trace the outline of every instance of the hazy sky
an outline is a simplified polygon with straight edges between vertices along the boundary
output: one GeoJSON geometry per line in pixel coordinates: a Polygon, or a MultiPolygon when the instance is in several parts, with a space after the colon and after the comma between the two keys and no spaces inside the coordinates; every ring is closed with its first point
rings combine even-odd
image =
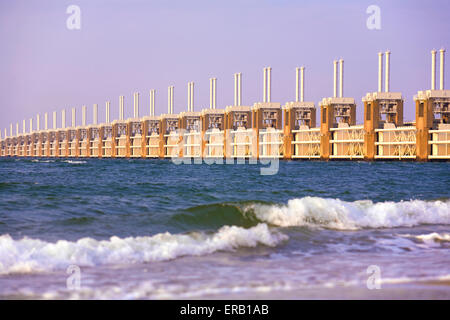
{"type": "MultiPolygon", "coordinates": [[[[243,93],[243,105],[249,105],[262,100],[263,70],[265,66],[272,66],[272,101],[284,103],[295,99],[295,67],[304,65],[306,69],[305,100],[316,102],[332,95],[332,59],[345,58],[344,96],[356,98],[358,123],[362,122],[363,107],[361,97],[377,89],[378,51],[391,50],[391,90],[401,92],[405,98],[405,121],[414,119],[413,95],[419,90],[430,89],[430,49],[450,48],[450,0],[415,1],[370,1],[212,0],[159,0],[155,1],[121,0],[35,0],[0,1],[0,123],[1,132],[12,123],[20,122],[20,132],[23,119],[36,118],[37,113],[49,112],[49,124],[51,128],[51,112],[58,111],[58,128],[61,124],[60,110],[67,109],[67,124],[70,124],[70,108],[77,107],[77,123],[81,123],[81,105],[88,105],[88,123],[92,118],[92,104],[99,103],[99,121],[104,122],[105,100],[111,100],[111,119],[118,119],[118,95],[125,95],[125,118],[133,116],[132,95],[134,91],[140,92],[140,116],[147,115],[149,111],[149,89],[156,89],[156,114],[167,113],[167,86],[175,85],[175,114],[187,108],[187,82],[195,81],[195,111],[209,107],[209,77],[217,77],[217,108],[233,104],[233,73],[242,71],[243,93]],[[374,4],[381,8],[381,30],[370,30],[366,27],[367,7],[374,4]],[[81,8],[81,30],[69,30],[65,24],[69,15],[65,11],[70,4],[81,8]]],[[[450,81],[448,67],[445,78],[450,81]]]]}

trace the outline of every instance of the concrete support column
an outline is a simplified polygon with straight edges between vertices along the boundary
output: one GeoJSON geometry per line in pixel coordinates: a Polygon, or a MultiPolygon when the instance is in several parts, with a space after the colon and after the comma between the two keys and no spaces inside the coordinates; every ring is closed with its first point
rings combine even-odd
{"type": "Polygon", "coordinates": [[[120,96],[119,97],[119,120],[123,121],[124,119],[124,96],[122,95],[120,96]]]}
{"type": "Polygon", "coordinates": [[[263,77],[263,102],[267,102],[267,68],[264,68],[263,77]]]}
{"type": "Polygon", "coordinates": [[[110,101],[106,101],[105,109],[106,107],[105,116],[105,121],[108,125],[110,122],[110,101]]]}
{"type": "Polygon", "coordinates": [[[213,109],[213,78],[210,78],[210,109],[213,109]]]}
{"type": "Polygon", "coordinates": [[[238,73],[238,106],[241,106],[242,104],[242,73],[238,73]]]}
{"type": "Polygon", "coordinates": [[[379,103],[378,99],[373,101],[364,101],[364,142],[363,151],[365,160],[374,160],[376,153],[376,146],[375,144],[376,140],[376,136],[375,129],[377,129],[379,125],[379,103]]]}
{"type": "Polygon", "coordinates": [[[444,57],[445,51],[445,49],[441,49],[440,52],[440,90],[444,90],[444,77],[445,61],[444,57]]]}
{"type": "Polygon", "coordinates": [[[339,61],[339,80],[340,78],[339,85],[339,97],[343,98],[343,93],[344,89],[343,86],[344,68],[344,61],[345,60],[341,59],[339,61]]]}
{"type": "Polygon", "coordinates": [[[385,54],[386,54],[386,58],[385,75],[385,92],[389,92],[390,88],[390,51],[386,51],[385,54]]]}
{"type": "Polygon", "coordinates": [[[168,89],[168,114],[172,113],[171,112],[171,86],[169,86],[168,89]]]}
{"type": "Polygon", "coordinates": [[[338,61],[336,60],[334,60],[333,63],[334,70],[333,75],[333,97],[337,97],[337,67],[338,61]]]}
{"type": "Polygon", "coordinates": [[[436,90],[436,52],[437,54],[436,50],[432,50],[431,53],[431,59],[432,57],[431,64],[431,90],[436,90]]]}
{"type": "Polygon", "coordinates": [[[61,128],[64,129],[66,128],[66,111],[64,108],[61,112],[61,128]]]}
{"type": "Polygon", "coordinates": [[[96,125],[98,124],[98,106],[99,105],[95,104],[93,106],[93,124],[96,125]]]}
{"type": "Polygon", "coordinates": [[[141,144],[141,158],[146,158],[147,152],[147,140],[148,126],[148,122],[146,121],[142,121],[141,124],[142,131],[141,144]]]}
{"type": "Polygon", "coordinates": [[[321,124],[320,129],[321,133],[320,156],[321,160],[329,160],[331,154],[332,148],[330,141],[332,137],[330,129],[332,125],[334,118],[334,111],[332,105],[321,105],[321,124]]]}
{"type": "Polygon", "coordinates": [[[171,90],[170,97],[171,108],[170,113],[173,114],[174,112],[174,86],[171,86],[171,90]]]}
{"type": "Polygon", "coordinates": [[[86,125],[86,106],[82,106],[82,126],[85,127],[86,125]]]}
{"type": "Polygon", "coordinates": [[[133,103],[134,107],[134,112],[133,116],[135,119],[139,118],[139,94],[140,93],[136,92],[134,94],[134,99],[133,103]]]}
{"type": "Polygon", "coordinates": [[[194,82],[191,82],[191,88],[190,86],[191,91],[190,96],[190,106],[191,110],[189,111],[194,112],[194,82]]]}
{"type": "Polygon", "coordinates": [[[303,102],[304,102],[304,97],[305,79],[305,67],[302,66],[300,69],[300,101],[303,102]]]}
{"type": "Polygon", "coordinates": [[[382,92],[382,73],[383,65],[382,67],[383,61],[383,52],[379,52],[378,55],[378,92],[382,92]]]}
{"type": "Polygon", "coordinates": [[[53,129],[56,130],[57,128],[57,113],[55,110],[53,113],[53,129]]]}
{"type": "Polygon", "coordinates": [[[234,75],[234,106],[237,106],[238,104],[238,97],[237,99],[238,95],[238,75],[236,72],[234,75]]]}
{"type": "Polygon", "coordinates": [[[152,116],[155,116],[155,98],[156,90],[152,90],[152,116]]]}
{"type": "Polygon", "coordinates": [[[125,152],[125,156],[126,158],[130,158],[131,154],[131,136],[132,126],[132,122],[128,122],[126,126],[126,139],[125,152]]]}
{"type": "Polygon", "coordinates": [[[427,161],[430,153],[430,148],[428,143],[429,137],[429,130],[433,125],[433,106],[432,100],[428,99],[424,100],[417,99],[416,102],[416,159],[420,161],[427,161]]]}
{"type": "Polygon", "coordinates": [[[213,90],[213,104],[215,110],[217,106],[217,78],[214,78],[214,80],[213,85],[214,83],[213,90]]]}
{"type": "Polygon", "coordinates": [[[74,128],[76,127],[76,108],[72,108],[72,112],[71,127],[74,128]]]}

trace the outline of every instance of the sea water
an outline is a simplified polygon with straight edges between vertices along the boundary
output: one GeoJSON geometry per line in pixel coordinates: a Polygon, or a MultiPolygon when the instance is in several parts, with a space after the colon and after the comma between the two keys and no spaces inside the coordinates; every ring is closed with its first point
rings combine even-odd
{"type": "Polygon", "coordinates": [[[9,159],[0,159],[0,298],[89,299],[128,299],[289,298],[450,298],[450,163],[281,161],[278,173],[270,176],[260,175],[260,166],[247,164],[177,165],[168,160],[114,159],[9,159]]]}

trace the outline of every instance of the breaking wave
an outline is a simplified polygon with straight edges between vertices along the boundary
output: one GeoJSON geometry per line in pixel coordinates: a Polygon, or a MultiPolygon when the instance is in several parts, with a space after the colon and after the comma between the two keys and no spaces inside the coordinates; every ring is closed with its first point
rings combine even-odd
{"type": "Polygon", "coordinates": [[[450,233],[439,233],[433,232],[433,233],[417,235],[412,235],[408,234],[403,236],[407,238],[413,238],[418,240],[424,243],[426,246],[431,247],[439,247],[442,245],[449,245],[450,243],[450,233]]]}
{"type": "Polygon", "coordinates": [[[429,201],[415,200],[396,202],[384,202],[374,203],[369,200],[362,201],[348,202],[337,199],[330,199],[315,197],[307,197],[288,201],[287,205],[250,204],[244,207],[244,212],[254,214],[258,220],[280,227],[303,226],[316,226],[340,230],[354,230],[364,228],[376,228],[409,227],[424,224],[450,224],[450,200],[443,200],[429,201]]]}
{"type": "Polygon", "coordinates": [[[88,162],[81,160],[63,160],[62,162],[68,163],[71,164],[85,164],[88,162]]]}
{"type": "Polygon", "coordinates": [[[111,264],[120,264],[141,263],[168,260],[183,256],[197,256],[209,254],[219,251],[230,251],[243,247],[255,247],[259,245],[274,246],[288,239],[287,236],[272,230],[265,224],[258,224],[257,226],[247,229],[234,226],[224,226],[213,234],[199,233],[179,234],[162,233],[152,236],[120,238],[115,236],[107,240],[97,240],[90,238],[83,238],[75,242],[60,240],[54,243],[35,239],[25,238],[16,241],[9,235],[0,235],[0,274],[23,273],[39,272],[55,270],[63,270],[73,264],[80,266],[93,266],[111,264]]]}

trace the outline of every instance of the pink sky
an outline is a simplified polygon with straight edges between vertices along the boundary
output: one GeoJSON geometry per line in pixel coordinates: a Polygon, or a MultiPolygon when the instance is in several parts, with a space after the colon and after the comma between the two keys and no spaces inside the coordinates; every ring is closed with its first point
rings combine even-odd
{"type": "MultiPolygon", "coordinates": [[[[103,123],[105,100],[111,100],[111,119],[118,118],[118,95],[125,95],[125,118],[132,116],[132,93],[137,90],[141,95],[140,116],[148,115],[149,109],[149,89],[156,89],[156,114],[167,113],[167,86],[175,85],[175,114],[187,109],[187,82],[195,81],[195,111],[209,107],[209,77],[217,77],[218,100],[217,107],[222,108],[233,103],[233,72],[243,72],[243,105],[249,105],[262,100],[263,67],[272,66],[272,101],[284,103],[295,98],[295,68],[302,65],[306,66],[306,83],[305,100],[315,102],[332,95],[332,60],[339,58],[345,59],[345,75],[344,96],[356,98],[358,123],[362,122],[363,107],[361,97],[377,89],[378,51],[391,50],[391,90],[402,92],[405,99],[405,120],[414,120],[413,96],[419,90],[430,89],[430,49],[450,48],[450,18],[450,1],[312,1],[266,0],[187,1],[87,0],[78,1],[17,0],[0,2],[0,39],[2,43],[0,65],[0,125],[2,136],[11,123],[19,122],[22,131],[22,119],[36,118],[37,113],[49,112],[49,126],[51,126],[51,112],[58,111],[58,127],[61,120],[60,110],[67,109],[67,124],[70,124],[70,109],[76,106],[78,114],[77,124],[81,123],[81,105],[88,105],[88,123],[92,118],[92,104],[99,103],[99,119],[103,123]],[[66,26],[66,10],[69,5],[78,5],[81,9],[81,30],[68,30],[66,26]],[[381,30],[368,30],[366,8],[373,3],[381,8],[381,30]]],[[[445,74],[448,82],[449,72],[447,67],[445,74]]]]}

